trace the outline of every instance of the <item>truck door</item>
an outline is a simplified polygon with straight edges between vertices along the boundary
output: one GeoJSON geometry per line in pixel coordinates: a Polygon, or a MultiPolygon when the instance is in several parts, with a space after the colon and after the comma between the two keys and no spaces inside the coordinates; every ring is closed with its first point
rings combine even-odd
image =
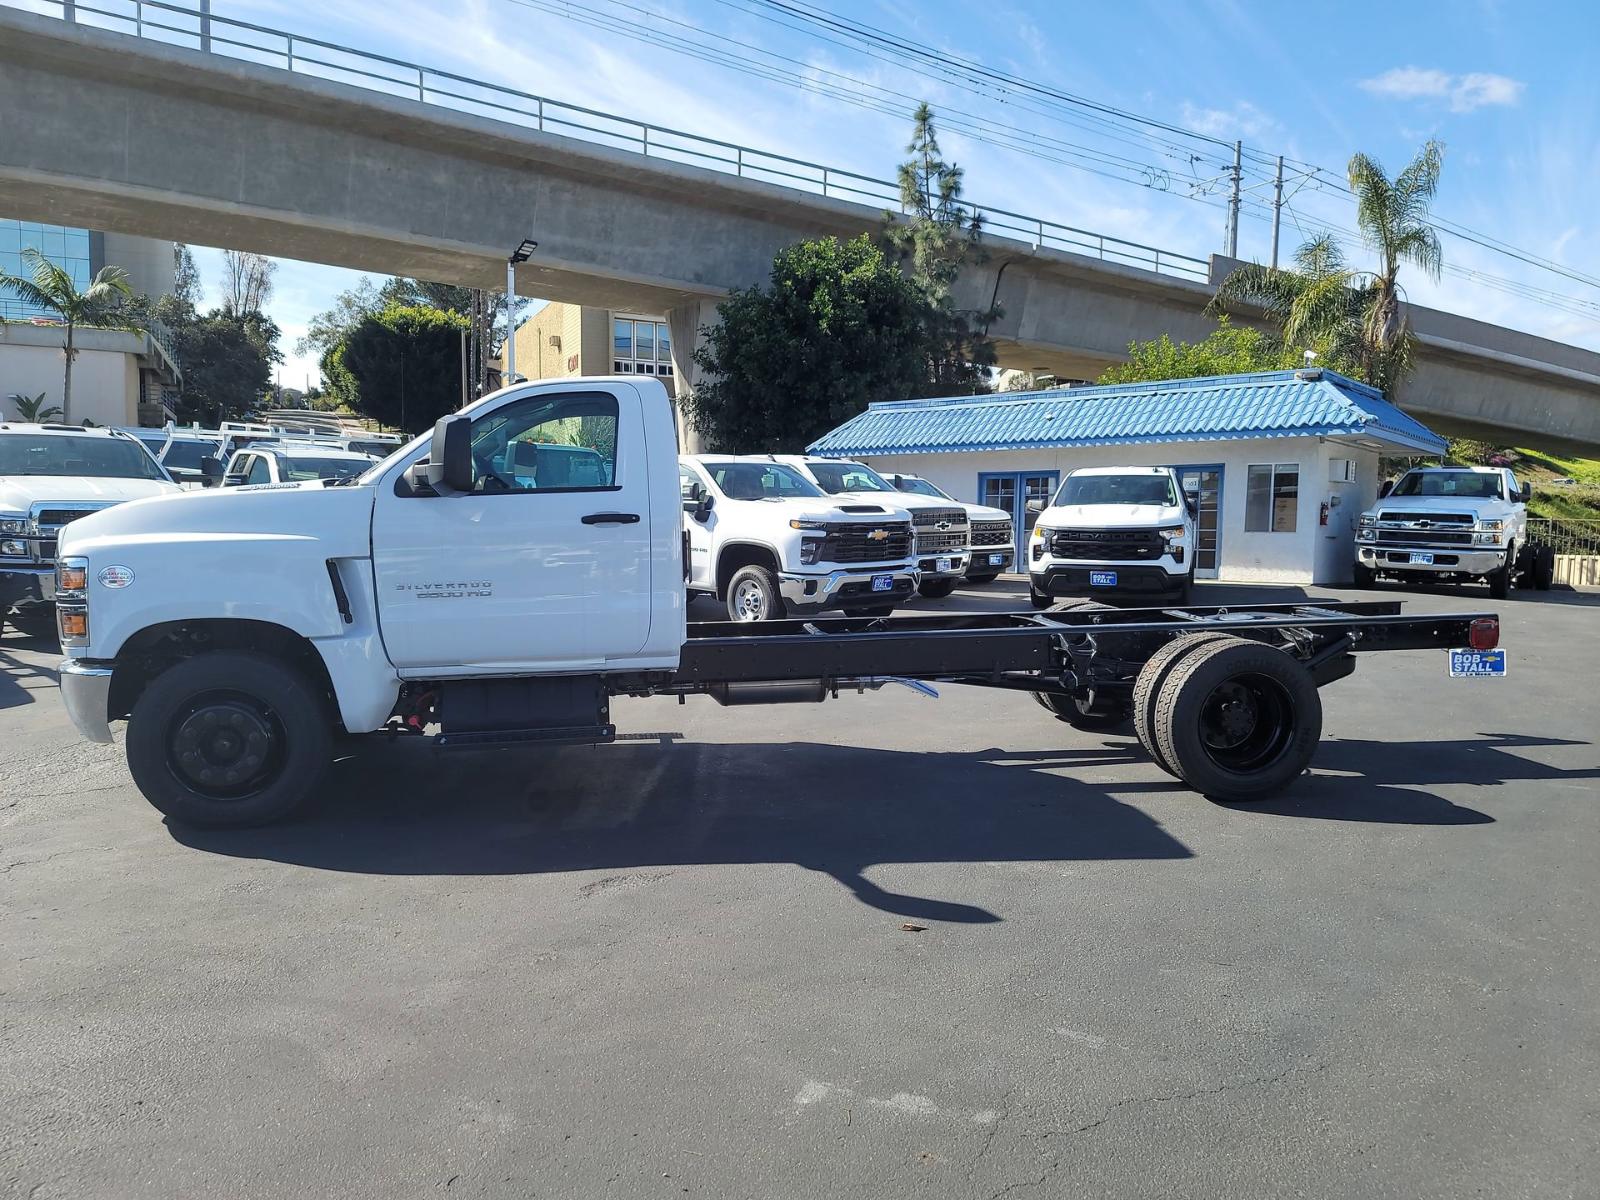
{"type": "MultiPolygon", "coordinates": [[[[689,564],[688,578],[691,586],[715,589],[715,564],[712,549],[712,535],[708,524],[716,519],[715,514],[708,514],[704,523],[685,511],[684,526],[688,534],[689,564]]],[[[679,464],[680,499],[685,504],[702,502],[709,492],[705,483],[691,467],[679,464]]]]}
{"type": "Polygon", "coordinates": [[[651,544],[653,536],[679,537],[680,512],[652,513],[648,490],[648,462],[640,398],[631,384],[608,383],[567,390],[540,388],[475,415],[472,428],[473,489],[469,494],[413,495],[403,481],[379,489],[373,519],[373,552],[383,641],[393,663],[402,669],[563,670],[597,666],[638,653],[648,638],[651,616],[651,544]],[[578,447],[593,453],[550,452],[550,447],[578,447]]]}

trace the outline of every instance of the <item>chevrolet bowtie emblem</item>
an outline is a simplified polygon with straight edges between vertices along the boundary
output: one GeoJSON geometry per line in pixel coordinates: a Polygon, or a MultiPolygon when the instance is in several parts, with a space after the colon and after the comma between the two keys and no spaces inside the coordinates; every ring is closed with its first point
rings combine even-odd
{"type": "Polygon", "coordinates": [[[935,529],[939,531],[948,531],[951,527],[951,523],[948,521],[940,521],[935,524],[935,529]]]}
{"type": "Polygon", "coordinates": [[[883,529],[876,529],[871,531],[866,535],[868,540],[873,541],[882,541],[887,539],[888,535],[887,531],[883,529]]]}

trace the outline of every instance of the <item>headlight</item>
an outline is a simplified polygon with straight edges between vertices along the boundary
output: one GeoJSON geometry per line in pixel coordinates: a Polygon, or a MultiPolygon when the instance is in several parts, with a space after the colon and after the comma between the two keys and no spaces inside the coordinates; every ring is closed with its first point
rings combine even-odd
{"type": "Polygon", "coordinates": [[[1047,536],[1049,531],[1041,525],[1036,524],[1033,528],[1031,537],[1035,539],[1043,539],[1047,536]]]}
{"type": "Polygon", "coordinates": [[[1474,534],[1474,543],[1478,545],[1487,545],[1491,546],[1498,545],[1501,539],[1501,534],[1494,532],[1479,532],[1474,534]]]}
{"type": "Polygon", "coordinates": [[[13,557],[26,557],[28,553],[27,543],[19,539],[5,539],[0,541],[0,556],[13,557]]]}
{"type": "Polygon", "coordinates": [[[800,549],[800,560],[803,565],[812,565],[818,561],[823,539],[809,538],[802,541],[800,549]]]}
{"type": "Polygon", "coordinates": [[[1492,531],[1497,533],[1503,529],[1503,521],[1498,519],[1490,519],[1478,521],[1478,529],[1484,531],[1492,531]]]}
{"type": "Polygon", "coordinates": [[[1363,513],[1359,519],[1360,526],[1375,526],[1377,519],[1376,515],[1371,513],[1363,513]]]}
{"type": "Polygon", "coordinates": [[[26,517],[19,514],[5,514],[0,516],[0,535],[24,535],[28,533],[28,521],[26,517]]]}
{"type": "Polygon", "coordinates": [[[803,530],[825,531],[825,522],[818,520],[796,519],[791,519],[788,524],[792,529],[803,530]]]}
{"type": "Polygon", "coordinates": [[[1164,528],[1158,531],[1161,536],[1168,541],[1175,541],[1184,537],[1187,531],[1183,526],[1164,528]]]}
{"type": "Polygon", "coordinates": [[[1375,541],[1376,537],[1376,529],[1370,526],[1364,526],[1357,531],[1357,540],[1365,542],[1375,541]]]}

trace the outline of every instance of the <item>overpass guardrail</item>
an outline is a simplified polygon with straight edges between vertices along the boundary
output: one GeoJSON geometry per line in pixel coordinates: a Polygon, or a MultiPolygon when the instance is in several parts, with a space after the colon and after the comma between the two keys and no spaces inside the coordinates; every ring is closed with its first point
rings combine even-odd
{"type": "MultiPolygon", "coordinates": [[[[653,158],[707,168],[808,193],[903,211],[898,185],[890,181],[564,102],[451,72],[161,0],[0,0],[1,6],[278,69],[507,122],[653,158]]],[[[1167,275],[1203,281],[1208,277],[1208,260],[976,202],[965,202],[987,231],[1029,243],[1167,275]]]]}

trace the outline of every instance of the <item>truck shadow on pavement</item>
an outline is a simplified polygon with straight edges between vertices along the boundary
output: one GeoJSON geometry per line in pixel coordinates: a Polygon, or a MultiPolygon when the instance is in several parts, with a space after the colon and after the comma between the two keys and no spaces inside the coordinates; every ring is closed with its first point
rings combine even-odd
{"type": "MultiPolygon", "coordinates": [[[[172,836],[183,844],[220,854],[273,860],[329,870],[391,874],[520,874],[705,864],[793,863],[836,879],[867,905],[904,917],[974,924],[1002,919],[985,909],[955,901],[890,893],[864,877],[873,864],[1190,858],[1191,852],[1150,817],[1090,784],[970,753],[917,753],[811,744],[618,743],[607,747],[554,749],[535,758],[472,751],[437,752],[423,745],[400,744],[381,754],[358,754],[337,764],[325,793],[302,818],[280,826],[244,831],[207,831],[171,826],[172,836]]],[[[1095,748],[1053,756],[1052,766],[1090,770],[1138,760],[1137,748],[1095,748]]]]}
{"type": "MultiPolygon", "coordinates": [[[[36,698],[33,692],[55,687],[60,677],[54,669],[25,662],[0,649],[0,710],[34,703],[36,698]]],[[[42,646],[43,644],[29,640],[25,644],[42,646]]]]}

